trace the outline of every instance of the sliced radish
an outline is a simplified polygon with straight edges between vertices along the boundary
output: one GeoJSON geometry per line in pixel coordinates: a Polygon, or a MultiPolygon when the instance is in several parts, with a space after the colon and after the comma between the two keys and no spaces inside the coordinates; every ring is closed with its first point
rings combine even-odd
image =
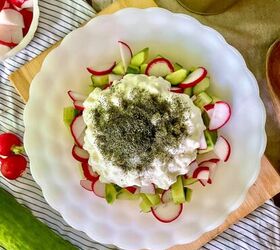
{"type": "Polygon", "coordinates": [[[193,87],[199,83],[201,81],[207,76],[207,70],[205,68],[201,67],[199,67],[189,75],[187,77],[183,82],[177,86],[185,89],[186,88],[193,87]]]}
{"type": "Polygon", "coordinates": [[[178,93],[183,93],[184,91],[184,89],[177,87],[171,87],[170,90],[171,92],[178,93]]]}
{"type": "Polygon", "coordinates": [[[21,6],[22,9],[33,8],[33,0],[25,0],[23,4],[21,6]]]}
{"type": "Polygon", "coordinates": [[[226,124],[230,118],[231,114],[231,109],[229,104],[225,102],[221,101],[219,101],[215,103],[212,115],[210,121],[209,126],[209,130],[216,130],[220,128],[226,124]]]}
{"type": "Polygon", "coordinates": [[[213,112],[214,108],[214,104],[207,104],[209,105],[205,105],[204,108],[204,109],[208,115],[209,118],[211,119],[213,112]]]}
{"type": "Polygon", "coordinates": [[[111,73],[116,64],[116,63],[115,61],[112,65],[108,66],[101,67],[103,68],[101,69],[94,69],[90,67],[87,67],[87,71],[92,74],[98,76],[106,75],[111,73]]]}
{"type": "Polygon", "coordinates": [[[87,180],[89,180],[93,182],[97,181],[99,178],[98,174],[92,171],[91,167],[90,166],[87,162],[82,162],[82,164],[81,164],[84,176],[87,180]]]}
{"type": "Polygon", "coordinates": [[[80,185],[85,189],[89,191],[93,191],[92,188],[93,184],[92,186],[92,181],[86,180],[82,179],[84,180],[80,180],[80,185]]]}
{"type": "Polygon", "coordinates": [[[25,36],[28,32],[32,22],[33,18],[33,12],[27,9],[23,9],[19,12],[22,14],[24,21],[24,25],[25,27],[23,29],[23,36],[25,36]]]}
{"type": "Polygon", "coordinates": [[[73,102],[75,109],[82,111],[84,110],[84,108],[83,101],[75,101],[73,102]]]}
{"type": "Polygon", "coordinates": [[[28,0],[8,0],[8,2],[9,2],[16,7],[21,8],[24,3],[25,2],[28,0]]]}
{"type": "Polygon", "coordinates": [[[203,161],[205,162],[201,163],[201,166],[208,167],[209,169],[209,176],[208,183],[211,184],[215,174],[217,166],[217,162],[215,162],[211,160],[207,161],[203,161]]]}
{"type": "Polygon", "coordinates": [[[151,184],[147,186],[142,186],[140,189],[140,193],[151,194],[155,194],[155,186],[152,184],[151,184]]]}
{"type": "Polygon", "coordinates": [[[229,143],[223,136],[219,136],[216,143],[214,147],[214,151],[220,159],[224,161],[225,162],[229,159],[231,152],[231,147],[229,143]]]}
{"type": "Polygon", "coordinates": [[[171,62],[168,60],[164,58],[155,58],[148,64],[146,69],[145,74],[151,76],[155,76],[159,77],[159,76],[163,77],[170,73],[174,72],[174,68],[171,62]]]}
{"type": "Polygon", "coordinates": [[[122,41],[118,41],[119,45],[121,58],[123,63],[124,69],[126,71],[128,66],[130,63],[132,56],[133,56],[132,51],[128,44],[122,41]]]}
{"type": "Polygon", "coordinates": [[[197,167],[193,173],[192,178],[195,178],[201,180],[208,180],[209,178],[210,173],[209,168],[210,167],[200,166],[198,168],[197,167]]]}
{"type": "Polygon", "coordinates": [[[173,221],[179,217],[182,212],[183,208],[183,204],[175,204],[172,200],[171,202],[165,203],[160,204],[155,207],[151,209],[153,214],[155,217],[155,218],[164,223],[168,223],[173,221]]]}
{"type": "Polygon", "coordinates": [[[3,9],[6,3],[6,0],[0,0],[0,11],[3,9]]]}
{"type": "Polygon", "coordinates": [[[208,180],[204,180],[204,179],[199,179],[199,181],[201,183],[202,186],[206,186],[207,184],[208,183],[211,182],[212,183],[212,181],[209,181],[209,179],[208,180]],[[208,181],[209,181],[209,182],[208,181]]]}
{"type": "Polygon", "coordinates": [[[16,46],[17,46],[17,44],[10,42],[5,42],[0,40],[0,45],[6,46],[10,48],[12,48],[16,46]]]}
{"type": "Polygon", "coordinates": [[[70,126],[71,133],[77,145],[82,148],[84,143],[84,135],[86,127],[86,125],[83,119],[82,115],[80,115],[75,117],[70,126]]]}
{"type": "Polygon", "coordinates": [[[138,187],[131,186],[124,188],[130,192],[130,193],[134,194],[136,192],[137,188],[138,187]]]}
{"type": "Polygon", "coordinates": [[[208,160],[213,159],[217,161],[219,161],[220,160],[218,156],[217,156],[213,150],[204,154],[201,154],[197,155],[197,160],[198,164],[200,164],[204,161],[210,161],[208,160]]]}
{"type": "Polygon", "coordinates": [[[165,190],[162,194],[161,199],[162,203],[167,203],[173,201],[172,195],[172,191],[169,189],[167,190],[165,190]]]}
{"type": "Polygon", "coordinates": [[[87,151],[81,148],[76,145],[74,145],[72,149],[72,156],[78,161],[83,162],[87,162],[89,158],[89,155],[87,151]]]}
{"type": "Polygon", "coordinates": [[[87,96],[84,95],[74,91],[71,90],[67,92],[70,98],[74,101],[85,101],[87,97],[87,96]]]}
{"type": "Polygon", "coordinates": [[[3,9],[0,13],[0,24],[3,25],[9,25],[16,26],[22,28],[24,28],[24,20],[22,14],[15,10],[10,8],[11,9],[3,9]]]}
{"type": "Polygon", "coordinates": [[[199,144],[200,143],[199,149],[203,150],[206,149],[207,149],[207,144],[204,133],[202,133],[200,140],[199,144]]]}
{"type": "Polygon", "coordinates": [[[220,160],[221,159],[215,158],[210,158],[212,159],[208,159],[203,161],[198,164],[200,165],[204,165],[204,163],[208,163],[209,162],[217,164],[220,160]]]}
{"type": "Polygon", "coordinates": [[[188,172],[189,173],[185,174],[185,178],[187,178],[193,175],[193,173],[198,166],[198,164],[196,160],[195,160],[191,162],[188,167],[188,172]]]}
{"type": "Polygon", "coordinates": [[[12,49],[8,46],[0,44],[0,56],[3,55],[4,55],[10,51],[12,49]]]}
{"type": "Polygon", "coordinates": [[[92,189],[96,196],[100,197],[101,198],[105,198],[105,184],[101,182],[99,181],[101,180],[99,180],[95,181],[92,185],[92,189]]]}
{"type": "Polygon", "coordinates": [[[109,83],[111,84],[115,81],[121,80],[123,77],[122,75],[110,74],[109,75],[109,83]]]}

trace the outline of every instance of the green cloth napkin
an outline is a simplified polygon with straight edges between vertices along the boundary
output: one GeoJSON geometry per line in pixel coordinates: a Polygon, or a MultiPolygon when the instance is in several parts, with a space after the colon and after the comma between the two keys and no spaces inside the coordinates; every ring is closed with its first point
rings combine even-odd
{"type": "Polygon", "coordinates": [[[266,108],[267,116],[266,130],[268,138],[268,142],[266,152],[267,156],[275,167],[279,166],[278,172],[280,169],[280,123],[274,114],[273,105],[267,86],[265,73],[266,53],[270,46],[276,39],[280,37],[280,0],[240,0],[228,10],[223,13],[217,15],[207,16],[198,15],[190,12],[183,8],[177,1],[163,0],[156,0],[157,4],[161,7],[168,9],[175,12],[185,13],[194,17],[204,24],[214,28],[223,35],[227,42],[239,50],[245,59],[249,69],[253,72],[259,84],[261,96],[266,108]]]}

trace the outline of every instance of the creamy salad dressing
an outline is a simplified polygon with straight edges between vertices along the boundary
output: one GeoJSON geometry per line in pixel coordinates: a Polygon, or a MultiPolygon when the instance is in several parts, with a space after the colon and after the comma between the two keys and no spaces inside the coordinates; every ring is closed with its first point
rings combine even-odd
{"type": "MultiPolygon", "coordinates": [[[[87,125],[84,148],[90,153],[89,163],[94,171],[98,173],[102,182],[109,183],[114,183],[122,187],[137,185],[138,186],[144,186],[153,183],[160,188],[167,189],[176,181],[176,176],[188,173],[188,166],[196,157],[196,152],[199,145],[199,141],[205,127],[202,120],[200,109],[195,106],[188,95],[180,94],[176,94],[169,91],[170,87],[170,83],[162,78],[158,77],[142,75],[136,75],[128,74],[123,79],[114,82],[112,88],[104,90],[97,88],[92,91],[84,103],[85,109],[83,113],[84,120],[87,125]],[[94,114],[94,110],[102,107],[102,116],[106,121],[110,116],[106,113],[113,105],[115,109],[123,109],[123,100],[127,100],[131,104],[137,97],[140,90],[149,95],[158,97],[170,106],[170,110],[175,112],[178,104],[183,108],[180,114],[181,118],[180,123],[186,127],[185,136],[180,136],[178,142],[172,146],[172,143],[164,148],[167,157],[154,157],[146,168],[131,169],[127,170],[115,161],[109,160],[104,153],[104,147],[102,148],[99,140],[100,136],[100,131],[98,131],[94,114]]],[[[151,115],[149,122],[155,126],[162,120],[159,114],[151,115]]],[[[135,154],[129,161],[136,164],[141,159],[135,154]]]]}

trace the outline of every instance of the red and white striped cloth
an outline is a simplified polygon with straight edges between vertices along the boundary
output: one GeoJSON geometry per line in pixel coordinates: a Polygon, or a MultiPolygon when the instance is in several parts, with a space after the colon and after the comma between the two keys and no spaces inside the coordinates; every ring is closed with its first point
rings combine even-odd
{"type": "MultiPolygon", "coordinates": [[[[40,20],[38,29],[32,42],[22,51],[15,56],[7,60],[0,64],[0,133],[10,131],[15,133],[22,137],[24,132],[23,117],[23,111],[25,105],[16,91],[9,81],[8,76],[14,71],[59,40],[86,21],[95,16],[95,12],[84,0],[39,0],[40,10],[40,20]]],[[[258,249],[265,250],[271,249],[275,250],[280,249],[280,209],[275,206],[272,201],[267,201],[265,204],[205,245],[202,249],[221,250],[258,249]]],[[[30,208],[35,216],[45,223],[52,229],[64,238],[68,240],[80,249],[94,249],[98,250],[113,249],[117,247],[103,245],[93,241],[83,233],[72,228],[64,221],[60,215],[48,205],[44,199],[40,188],[34,181],[29,171],[24,176],[15,181],[8,181],[0,176],[0,186],[13,194],[20,203],[30,208]]],[[[94,6],[102,7],[111,2],[111,0],[96,0],[94,6]]]]}

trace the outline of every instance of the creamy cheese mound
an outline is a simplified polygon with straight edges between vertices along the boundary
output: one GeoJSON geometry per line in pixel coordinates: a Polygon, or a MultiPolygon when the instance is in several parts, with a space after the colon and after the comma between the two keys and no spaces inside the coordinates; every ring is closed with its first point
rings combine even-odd
{"type": "Polygon", "coordinates": [[[186,174],[190,163],[195,159],[201,136],[205,127],[202,120],[200,109],[195,106],[189,96],[184,94],[178,94],[170,92],[170,83],[160,77],[128,74],[118,81],[114,81],[112,87],[104,90],[97,88],[92,91],[84,103],[83,117],[87,126],[84,141],[84,149],[90,153],[89,164],[100,176],[100,181],[107,183],[113,183],[122,187],[133,186],[145,186],[152,183],[163,189],[167,189],[175,182],[178,175],[186,174]]]}

